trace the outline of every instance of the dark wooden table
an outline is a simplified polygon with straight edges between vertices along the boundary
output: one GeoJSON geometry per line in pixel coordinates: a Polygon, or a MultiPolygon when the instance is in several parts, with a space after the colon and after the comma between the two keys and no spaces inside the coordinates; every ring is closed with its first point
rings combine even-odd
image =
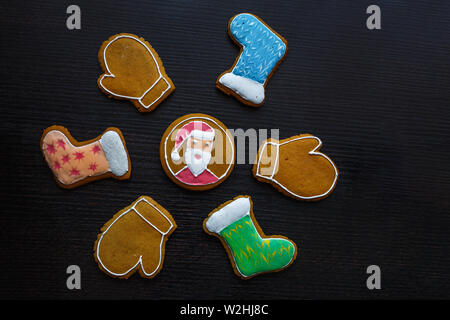
{"type": "Polygon", "coordinates": [[[1,48],[1,141],[2,151],[0,235],[0,297],[5,298],[241,299],[362,298],[450,298],[450,104],[450,4],[443,1],[376,1],[382,11],[382,30],[371,31],[366,28],[366,8],[372,1],[276,1],[230,1],[214,3],[210,1],[141,1],[111,2],[78,0],[82,15],[82,30],[69,31],[66,27],[66,9],[70,2],[52,1],[9,2],[0,4],[1,48]],[[184,190],[171,182],[162,170],[159,158],[160,139],[167,126],[178,117],[191,112],[206,113],[218,118],[230,128],[280,129],[281,139],[301,133],[313,133],[324,141],[323,151],[335,161],[341,173],[336,189],[329,198],[315,203],[300,202],[286,197],[267,184],[259,183],[251,176],[251,164],[237,165],[228,180],[213,190],[202,192],[184,190]],[[147,280],[135,275],[127,281],[113,279],[100,272],[92,256],[93,245],[101,226],[116,212],[144,194],[152,197],[172,213],[180,228],[168,240],[163,270],[155,279],[147,280]],[[234,275],[224,249],[218,240],[202,232],[202,221],[212,209],[239,194],[251,194],[255,205],[255,215],[266,234],[283,234],[294,240],[301,249],[297,261],[286,271],[243,281],[234,275]],[[96,54],[102,42],[112,35],[121,32],[135,33],[147,39],[162,57],[167,72],[176,85],[176,91],[151,114],[141,114],[128,102],[109,99],[97,88],[96,80],[101,72],[96,54]],[[123,131],[132,160],[132,179],[124,182],[108,179],[89,184],[73,190],[62,190],[55,182],[39,150],[39,141],[43,129],[54,124],[64,125],[79,140],[92,139],[109,126],[116,126],[123,131]],[[245,106],[215,89],[215,78],[234,62],[238,49],[227,36],[227,19],[240,12],[252,12],[260,17],[288,40],[289,54],[269,83],[266,104],[258,110],[245,106]],[[382,291],[366,289],[366,267],[372,264],[380,265],[382,273],[382,291]],[[74,263],[82,269],[82,290],[66,289],[66,267],[74,263]]]}

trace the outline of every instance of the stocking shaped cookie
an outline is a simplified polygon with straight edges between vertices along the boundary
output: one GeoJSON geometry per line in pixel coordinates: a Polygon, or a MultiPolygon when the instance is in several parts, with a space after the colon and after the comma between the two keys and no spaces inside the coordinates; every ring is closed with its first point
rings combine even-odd
{"type": "Polygon", "coordinates": [[[170,78],[166,74],[161,60],[156,52],[148,42],[141,38],[132,34],[122,33],[113,36],[103,43],[99,51],[98,56],[99,61],[102,68],[105,73],[100,76],[98,80],[98,86],[105,93],[111,97],[118,99],[125,99],[129,100],[137,107],[140,112],[147,112],[156,108],[175,88],[170,78]]]}
{"type": "Polygon", "coordinates": [[[264,103],[265,97],[265,88],[269,79],[279,64],[285,56],[287,52],[287,41],[256,16],[248,13],[242,13],[231,18],[228,27],[230,36],[241,48],[240,54],[231,68],[220,75],[216,82],[217,88],[226,93],[234,96],[243,103],[252,106],[260,106],[264,103]]]}
{"type": "Polygon", "coordinates": [[[147,278],[152,278],[156,276],[162,268],[165,254],[165,244],[169,236],[177,227],[175,222],[169,212],[148,196],[141,196],[129,206],[123,209],[113,216],[102,228],[94,247],[94,257],[101,270],[112,277],[127,279],[138,270],[141,276],[147,278]]]}
{"type": "Polygon", "coordinates": [[[303,134],[279,141],[271,139],[264,142],[259,149],[256,161],[253,167],[253,175],[260,181],[270,183],[277,189],[284,194],[299,200],[318,200],[326,197],[331,193],[335,186],[338,178],[338,170],[332,160],[324,154],[318,151],[322,144],[320,139],[309,134],[303,134]]]}
{"type": "Polygon", "coordinates": [[[67,129],[61,126],[55,126],[45,129],[40,142],[41,150],[47,163],[52,171],[57,182],[62,188],[73,188],[94,180],[111,177],[121,180],[129,179],[131,172],[131,162],[126,148],[125,141],[120,130],[113,127],[108,128],[103,134],[96,138],[88,141],[79,142],[73,138],[67,129]]]}
{"type": "Polygon", "coordinates": [[[294,242],[282,236],[266,236],[258,224],[253,213],[253,205],[250,196],[239,196],[225,203],[209,214],[208,218],[204,220],[203,227],[206,232],[219,238],[227,252],[236,274],[243,279],[248,279],[258,274],[279,271],[288,267],[295,260],[297,253],[297,248],[294,242]]]}

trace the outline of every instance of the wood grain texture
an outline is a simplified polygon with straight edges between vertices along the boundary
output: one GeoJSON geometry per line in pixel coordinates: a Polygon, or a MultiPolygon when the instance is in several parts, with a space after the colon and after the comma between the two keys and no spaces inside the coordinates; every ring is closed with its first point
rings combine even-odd
{"type": "Polygon", "coordinates": [[[273,1],[235,0],[213,4],[209,1],[130,1],[118,3],[80,0],[83,29],[69,32],[65,25],[67,3],[57,1],[0,4],[1,45],[0,58],[2,115],[1,128],[2,163],[0,233],[1,253],[0,298],[131,299],[200,299],[403,298],[450,298],[450,200],[450,147],[450,57],[450,4],[442,1],[377,1],[382,10],[382,31],[368,31],[365,26],[367,1],[278,1],[274,10],[273,1]],[[331,157],[340,170],[340,179],[332,196],[315,203],[300,202],[289,198],[251,177],[251,164],[237,165],[229,178],[217,188],[203,192],[184,190],[170,181],[162,170],[158,153],[161,135],[171,122],[182,115],[193,112],[206,113],[218,118],[229,128],[280,128],[280,139],[303,133],[311,133],[323,139],[322,151],[331,157]],[[155,279],[147,280],[135,275],[125,282],[112,279],[100,272],[92,256],[93,244],[102,225],[116,212],[141,196],[148,195],[170,211],[179,226],[167,243],[164,267],[155,279]],[[296,261],[288,270],[243,281],[235,276],[220,242],[202,231],[202,221],[212,209],[240,194],[251,194],[256,218],[266,234],[282,234],[295,241],[300,250],[296,261]],[[169,75],[178,89],[151,114],[140,114],[130,102],[108,99],[95,84],[101,70],[97,60],[98,48],[105,39],[118,32],[130,32],[146,38],[159,54],[169,75]],[[71,191],[58,188],[39,150],[39,140],[43,129],[54,124],[66,126],[77,140],[91,139],[110,126],[118,127],[124,133],[134,172],[129,181],[102,180],[71,191]],[[268,85],[266,103],[258,110],[245,106],[215,88],[216,77],[233,63],[239,50],[227,36],[227,22],[232,15],[248,11],[258,15],[288,40],[289,52],[268,85]],[[366,290],[366,267],[372,264],[380,265],[382,272],[382,291],[366,290]],[[82,290],[67,291],[65,269],[72,264],[80,265],[82,272],[82,290]]]}

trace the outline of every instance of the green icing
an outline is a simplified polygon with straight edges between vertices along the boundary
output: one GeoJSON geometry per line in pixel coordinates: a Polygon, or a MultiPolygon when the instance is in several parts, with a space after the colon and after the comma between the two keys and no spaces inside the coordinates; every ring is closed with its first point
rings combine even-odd
{"type": "Polygon", "coordinates": [[[238,270],[243,276],[248,277],[262,272],[273,271],[284,267],[289,264],[295,253],[295,248],[292,242],[288,240],[279,238],[272,238],[262,239],[258,233],[249,215],[246,215],[223,229],[220,234],[225,240],[230,248],[232,253],[238,270]]]}

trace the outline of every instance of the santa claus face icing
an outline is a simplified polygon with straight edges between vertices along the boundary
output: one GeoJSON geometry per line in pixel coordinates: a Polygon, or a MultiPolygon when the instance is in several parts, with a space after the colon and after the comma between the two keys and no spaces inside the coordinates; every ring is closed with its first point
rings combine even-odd
{"type": "Polygon", "coordinates": [[[233,168],[235,160],[235,150],[233,138],[227,128],[218,120],[210,116],[203,114],[191,114],[182,117],[173,122],[166,131],[162,137],[160,149],[161,162],[164,170],[171,180],[183,187],[194,190],[204,190],[212,188],[224,181],[229,175],[233,168]]]}
{"type": "Polygon", "coordinates": [[[211,159],[211,154],[213,143],[213,141],[193,138],[195,137],[190,137],[188,140],[186,150],[184,155],[184,159],[187,166],[194,176],[197,177],[205,171],[211,159]]]}

